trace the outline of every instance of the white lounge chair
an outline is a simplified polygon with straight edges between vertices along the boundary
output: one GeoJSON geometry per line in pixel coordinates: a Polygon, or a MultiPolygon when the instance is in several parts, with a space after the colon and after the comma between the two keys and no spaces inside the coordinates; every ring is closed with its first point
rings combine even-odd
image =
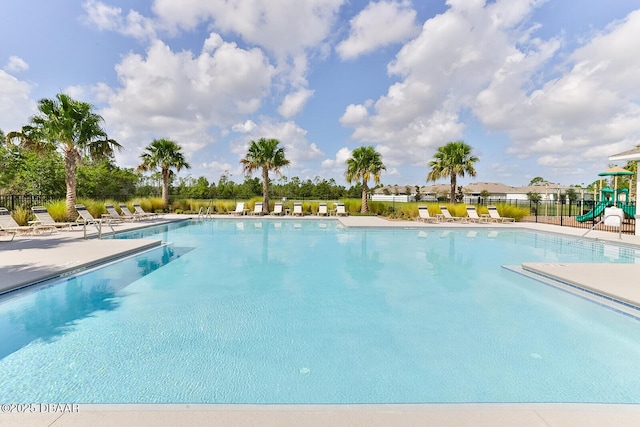
{"type": "Polygon", "coordinates": [[[139,215],[136,215],[131,212],[128,207],[125,203],[120,203],[119,206],[123,217],[129,219],[134,220],[138,220],[143,218],[139,215]]]}
{"type": "Polygon", "coordinates": [[[295,216],[300,215],[298,216],[302,216],[304,215],[302,207],[302,203],[295,202],[294,205],[293,215],[295,216]]]}
{"type": "Polygon", "coordinates": [[[275,203],[274,208],[274,209],[271,213],[271,215],[277,215],[279,216],[284,214],[283,208],[283,204],[281,203],[275,203]]]}
{"type": "Polygon", "coordinates": [[[263,203],[261,202],[256,202],[254,206],[254,210],[250,213],[253,215],[262,215],[263,213],[263,203]]]}
{"type": "Polygon", "coordinates": [[[327,204],[325,203],[320,203],[318,209],[317,215],[320,216],[328,216],[327,204]]]}
{"type": "Polygon", "coordinates": [[[339,216],[348,216],[348,212],[346,212],[344,203],[337,203],[336,206],[336,215],[339,216]]]}
{"type": "Polygon", "coordinates": [[[34,206],[31,208],[36,218],[36,221],[29,221],[34,225],[45,225],[54,227],[57,229],[61,228],[71,230],[71,227],[77,223],[71,222],[58,222],[53,219],[46,208],[43,206],[34,206]]]}
{"type": "Polygon", "coordinates": [[[499,213],[496,206],[489,206],[487,207],[489,215],[489,216],[493,223],[494,222],[498,222],[502,223],[507,222],[514,222],[515,218],[506,217],[502,217],[499,213]]]}
{"type": "Polygon", "coordinates": [[[450,222],[454,222],[463,220],[463,218],[459,217],[455,217],[451,215],[451,214],[446,206],[440,206],[441,214],[438,214],[437,217],[439,221],[450,222]]]}
{"type": "Polygon", "coordinates": [[[417,219],[418,221],[429,222],[437,222],[437,218],[436,217],[432,217],[429,213],[427,206],[419,206],[418,209],[418,213],[419,215],[417,219]]]}
{"type": "Polygon", "coordinates": [[[230,214],[239,215],[243,215],[247,212],[246,211],[244,207],[244,202],[239,202],[236,204],[236,208],[235,211],[230,212],[230,214]]]}
{"type": "Polygon", "coordinates": [[[466,206],[467,213],[469,221],[477,223],[484,223],[488,222],[489,218],[487,217],[478,215],[478,213],[475,207],[476,206],[466,206]]]}
{"type": "Polygon", "coordinates": [[[105,219],[113,221],[117,221],[122,222],[132,220],[132,219],[126,217],[121,215],[120,214],[115,208],[112,204],[105,204],[105,207],[108,213],[102,215],[102,218],[105,219]]]}
{"type": "Polygon", "coordinates": [[[11,215],[7,208],[1,207],[0,210],[0,231],[11,235],[11,240],[13,240],[17,234],[34,234],[38,229],[43,231],[46,229],[53,231],[54,227],[48,226],[37,226],[33,225],[29,226],[20,226],[11,215]]]}
{"type": "Polygon", "coordinates": [[[158,217],[158,214],[144,211],[140,205],[141,204],[135,203],[133,204],[134,210],[134,215],[137,215],[141,217],[151,218],[154,217],[158,217]]]}
{"type": "MultiPolygon", "coordinates": [[[[76,223],[84,225],[93,224],[98,224],[102,221],[93,217],[92,215],[83,204],[75,204],[75,208],[79,216],[76,220],[76,223]]],[[[111,219],[105,218],[105,222],[109,223],[111,219]]]]}

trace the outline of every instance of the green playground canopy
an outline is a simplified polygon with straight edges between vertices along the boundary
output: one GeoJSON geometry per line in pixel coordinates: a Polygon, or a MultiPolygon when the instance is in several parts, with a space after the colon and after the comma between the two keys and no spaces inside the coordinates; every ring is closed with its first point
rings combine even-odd
{"type": "Polygon", "coordinates": [[[616,166],[598,174],[598,176],[614,176],[629,175],[633,175],[633,172],[630,171],[617,166],[616,166]]]}
{"type": "Polygon", "coordinates": [[[616,198],[617,190],[617,176],[631,175],[635,174],[632,172],[617,166],[614,166],[607,170],[598,174],[600,176],[614,176],[614,206],[617,206],[617,196],[616,198]]]}

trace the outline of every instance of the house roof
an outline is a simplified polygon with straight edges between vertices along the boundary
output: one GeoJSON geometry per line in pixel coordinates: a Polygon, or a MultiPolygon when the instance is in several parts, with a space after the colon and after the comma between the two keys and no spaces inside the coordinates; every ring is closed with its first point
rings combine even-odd
{"type": "Polygon", "coordinates": [[[609,159],[611,161],[623,161],[625,160],[630,161],[637,160],[635,161],[640,161],[640,147],[639,147],[629,150],[610,156],[609,159]]]}
{"type": "MultiPolygon", "coordinates": [[[[558,191],[566,191],[570,186],[553,183],[537,184],[536,185],[515,187],[495,182],[473,182],[463,187],[463,193],[467,195],[477,195],[485,190],[494,195],[502,194],[506,195],[511,194],[525,194],[532,192],[541,194],[548,193],[554,193],[558,191]]],[[[420,194],[435,195],[449,194],[450,190],[450,183],[443,183],[441,184],[426,185],[420,187],[420,194]]],[[[391,194],[395,193],[396,185],[388,185],[376,189],[373,194],[383,194],[386,188],[391,194]]],[[[398,192],[403,194],[407,185],[397,185],[398,192]]],[[[408,185],[412,193],[415,191],[415,185],[408,185]]]]}
{"type": "Polygon", "coordinates": [[[492,194],[505,194],[513,192],[514,187],[508,186],[501,183],[489,182],[474,182],[469,184],[463,188],[463,192],[476,194],[481,192],[485,190],[492,194]]]}

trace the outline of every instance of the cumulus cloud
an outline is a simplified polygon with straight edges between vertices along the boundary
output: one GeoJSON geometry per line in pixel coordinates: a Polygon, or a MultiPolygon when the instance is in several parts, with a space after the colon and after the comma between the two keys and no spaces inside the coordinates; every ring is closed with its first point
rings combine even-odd
{"type": "Polygon", "coordinates": [[[154,0],[153,9],[165,27],[192,30],[201,23],[212,20],[216,28],[224,33],[228,32],[240,35],[245,41],[253,45],[261,46],[280,56],[293,55],[307,48],[316,46],[327,38],[334,23],[338,11],[344,0],[276,0],[264,1],[252,0],[220,1],[185,0],[178,2],[174,0],[154,0]]]}
{"type": "Polygon", "coordinates": [[[321,166],[326,169],[332,170],[344,171],[346,167],[346,162],[351,156],[352,151],[348,147],[343,147],[336,152],[335,158],[331,159],[326,159],[322,161],[321,166]]]}
{"type": "Polygon", "coordinates": [[[19,79],[3,70],[0,70],[0,128],[6,133],[20,129],[23,125],[27,124],[29,117],[35,113],[36,109],[35,102],[30,99],[30,93],[32,88],[30,84],[19,79]]]}
{"type": "MultiPolygon", "coordinates": [[[[130,53],[115,67],[120,85],[113,88],[103,84],[95,87],[96,97],[109,105],[101,111],[105,119],[113,127],[112,132],[116,140],[128,142],[127,146],[137,153],[155,137],[168,137],[176,139],[183,147],[188,156],[213,142],[212,130],[224,128],[233,124],[244,115],[254,113],[260,106],[262,100],[269,92],[274,69],[259,49],[244,50],[233,43],[219,42],[216,49],[208,42],[198,56],[189,51],[174,52],[163,42],[156,40],[150,46],[144,55],[130,53]]],[[[211,35],[207,40],[217,39],[216,35],[211,35]]]]}
{"type": "Polygon", "coordinates": [[[240,157],[245,155],[250,140],[256,140],[260,138],[274,138],[279,140],[281,144],[285,149],[287,159],[296,167],[307,162],[319,159],[324,155],[315,142],[312,142],[307,139],[307,131],[300,127],[294,121],[287,121],[283,122],[274,120],[270,118],[264,117],[257,124],[252,122],[252,125],[248,127],[244,124],[234,126],[234,129],[238,129],[242,130],[243,136],[237,139],[232,143],[231,150],[240,157]]]}
{"type": "Polygon", "coordinates": [[[361,124],[367,120],[369,114],[366,105],[359,105],[351,104],[346,107],[345,112],[339,120],[342,125],[349,126],[361,124]]]}
{"type": "Polygon", "coordinates": [[[313,95],[314,91],[307,89],[301,89],[297,91],[289,94],[284,98],[282,103],[278,109],[278,113],[285,118],[290,118],[298,114],[303,108],[309,98],[313,95]]]}
{"type": "Polygon", "coordinates": [[[29,70],[29,64],[21,58],[17,56],[10,56],[8,61],[4,68],[8,72],[12,72],[14,73],[29,70]]]}
{"type": "Polygon", "coordinates": [[[336,50],[342,59],[353,59],[361,55],[374,51],[378,48],[405,41],[418,34],[420,30],[416,23],[416,11],[411,8],[411,3],[407,1],[382,1],[370,3],[356,16],[350,20],[350,30],[348,38],[338,44],[336,50]]]}
{"type": "Polygon", "coordinates": [[[155,26],[152,20],[143,16],[139,13],[133,10],[124,15],[121,8],[113,7],[99,1],[91,0],[82,4],[86,14],[84,20],[87,25],[94,26],[100,30],[114,31],[127,36],[142,40],[149,40],[157,37],[155,26]]]}
{"type": "Polygon", "coordinates": [[[569,171],[575,162],[567,162],[566,152],[579,153],[584,162],[600,162],[602,158],[637,145],[640,135],[640,123],[637,119],[640,114],[640,59],[627,53],[640,49],[640,11],[634,11],[623,20],[612,25],[569,56],[563,74],[545,82],[533,91],[527,91],[527,87],[521,83],[522,75],[513,71],[519,67],[518,61],[505,64],[486,90],[479,93],[473,110],[483,121],[494,129],[507,132],[512,142],[507,152],[520,157],[539,155],[539,164],[556,166],[564,164],[569,171]]]}
{"type": "MultiPolygon", "coordinates": [[[[389,165],[417,165],[428,161],[436,147],[448,141],[463,138],[468,113],[472,112],[483,123],[493,124],[492,129],[503,131],[513,130],[510,136],[517,137],[516,127],[527,133],[533,124],[539,125],[539,120],[528,120],[526,110],[515,105],[534,101],[536,79],[543,77],[542,68],[557,52],[561,43],[558,39],[542,40],[534,37],[538,24],[527,22],[540,2],[536,0],[498,0],[494,2],[448,0],[448,10],[424,22],[420,34],[405,44],[388,67],[389,75],[398,77],[385,94],[370,105],[356,104],[348,106],[340,120],[343,125],[353,128],[352,138],[359,141],[375,143],[389,165]],[[527,101],[527,93],[533,97],[527,101]]],[[[611,100],[606,97],[602,100],[607,103],[611,100]]],[[[552,117],[552,111],[546,115],[552,117]]]]}

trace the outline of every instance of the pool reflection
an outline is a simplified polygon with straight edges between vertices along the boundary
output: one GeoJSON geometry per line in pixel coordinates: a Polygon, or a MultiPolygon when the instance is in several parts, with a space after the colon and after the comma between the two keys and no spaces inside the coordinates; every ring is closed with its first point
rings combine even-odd
{"type": "Polygon", "coordinates": [[[98,312],[116,310],[119,306],[120,291],[137,280],[189,252],[193,248],[177,248],[170,246],[165,246],[134,257],[123,260],[116,264],[93,270],[83,274],[33,288],[29,288],[9,294],[0,300],[0,360],[36,340],[51,341],[73,329],[77,322],[98,312]]]}

